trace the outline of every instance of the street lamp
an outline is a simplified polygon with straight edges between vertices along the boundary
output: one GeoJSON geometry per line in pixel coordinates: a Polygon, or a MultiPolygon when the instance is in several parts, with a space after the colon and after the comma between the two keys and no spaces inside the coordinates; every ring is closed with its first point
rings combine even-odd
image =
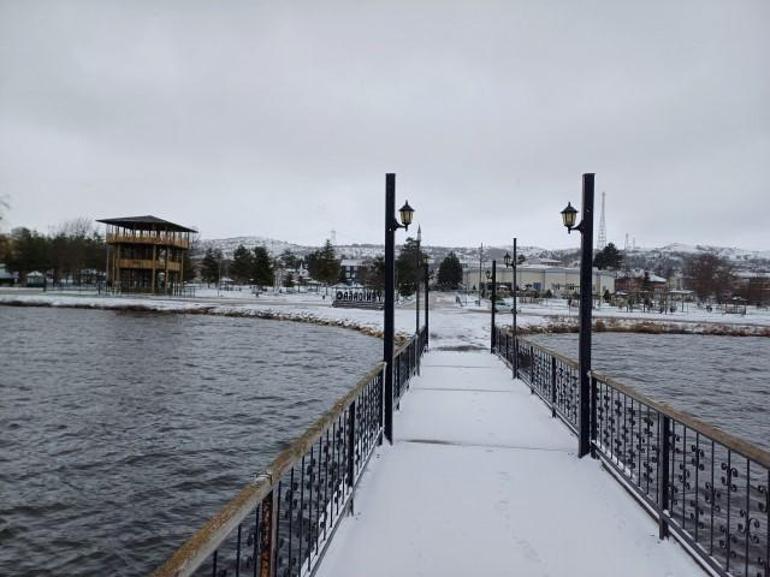
{"type": "Polygon", "coordinates": [[[486,274],[488,281],[490,278],[492,283],[491,298],[491,346],[490,351],[494,354],[496,351],[497,346],[496,319],[496,307],[497,295],[496,290],[497,286],[496,271],[496,260],[492,259],[492,271],[487,270],[486,274]]]}
{"type": "Polygon", "coordinates": [[[393,438],[393,366],[394,329],[395,252],[395,231],[400,228],[407,230],[413,219],[414,210],[406,201],[399,211],[401,222],[396,219],[395,202],[395,173],[386,173],[385,235],[385,294],[384,317],[384,352],[383,359],[386,364],[384,387],[385,391],[384,408],[384,435],[392,445],[393,438]]]}
{"type": "Polygon", "coordinates": [[[575,226],[577,211],[569,204],[561,212],[563,223],[570,233],[577,229],[581,234],[580,297],[579,369],[580,375],[579,440],[578,458],[584,456],[591,450],[591,442],[595,436],[595,420],[596,406],[595,391],[592,391],[590,374],[591,366],[592,285],[593,235],[594,193],[594,173],[587,173],[583,175],[582,206],[582,218],[580,224],[575,226]]]}
{"type": "MultiPolygon", "coordinates": [[[[417,239],[416,237],[417,245],[415,275],[415,292],[416,314],[416,328],[415,333],[419,335],[420,325],[420,298],[419,281],[421,270],[421,226],[418,226],[417,239]]],[[[411,207],[409,207],[410,211],[411,207]]],[[[403,219],[403,212],[402,217],[403,219]]]]}
{"type": "Polygon", "coordinates": [[[513,275],[512,276],[512,320],[513,342],[513,348],[512,369],[514,378],[518,378],[518,358],[517,335],[517,246],[517,238],[514,237],[512,246],[513,250],[513,256],[506,252],[504,259],[506,268],[512,268],[513,275]]]}

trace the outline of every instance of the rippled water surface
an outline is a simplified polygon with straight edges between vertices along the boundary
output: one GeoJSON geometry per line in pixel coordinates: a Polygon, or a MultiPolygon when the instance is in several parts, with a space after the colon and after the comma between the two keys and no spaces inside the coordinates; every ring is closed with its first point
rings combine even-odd
{"type": "Polygon", "coordinates": [[[146,575],[257,472],[371,368],[381,355],[380,341],[346,330],[298,323],[204,316],[0,306],[0,575],[146,575]]]}
{"type": "MultiPolygon", "coordinates": [[[[770,339],[758,337],[730,337],[695,335],[653,335],[622,333],[600,333],[593,336],[593,362],[594,368],[631,385],[653,399],[667,403],[764,448],[770,450],[770,339]]],[[[577,334],[534,336],[535,341],[577,359],[577,334]]]]}

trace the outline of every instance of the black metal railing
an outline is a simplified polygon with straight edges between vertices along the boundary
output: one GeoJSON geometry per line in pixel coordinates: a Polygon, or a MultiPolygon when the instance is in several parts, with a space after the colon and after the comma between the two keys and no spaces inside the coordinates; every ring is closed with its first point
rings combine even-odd
{"type": "MultiPolygon", "coordinates": [[[[153,573],[153,577],[179,577],[195,575],[228,576],[297,577],[313,573],[346,510],[352,511],[355,488],[376,446],[381,443],[383,431],[384,363],[379,363],[347,394],[276,458],[265,472],[244,488],[153,573]]],[[[394,353],[394,398],[397,404],[409,386],[410,377],[417,373],[426,337],[424,329],[394,353]]]]}
{"type": "MultiPolygon", "coordinates": [[[[591,375],[591,450],[658,522],[661,538],[673,533],[700,563],[723,576],[770,577],[770,453],[682,412],[648,398],[615,379],[594,371],[591,375]]],[[[508,331],[497,328],[497,354],[511,364],[518,362],[518,376],[574,431],[578,430],[577,409],[579,405],[578,362],[521,337],[515,343],[508,331]]]]}

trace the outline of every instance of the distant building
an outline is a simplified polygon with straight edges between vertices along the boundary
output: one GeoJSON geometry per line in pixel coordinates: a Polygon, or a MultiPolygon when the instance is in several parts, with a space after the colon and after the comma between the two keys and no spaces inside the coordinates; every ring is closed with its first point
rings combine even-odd
{"type": "Polygon", "coordinates": [[[25,277],[25,286],[29,287],[42,288],[46,287],[46,278],[45,274],[38,271],[30,271],[25,277]]]}
{"type": "Polygon", "coordinates": [[[341,270],[341,281],[344,277],[344,282],[349,285],[357,284],[361,284],[362,274],[365,267],[364,261],[359,259],[342,259],[340,264],[341,270]]]}
{"type": "Polygon", "coordinates": [[[0,286],[12,286],[16,284],[17,279],[17,275],[14,273],[8,272],[5,264],[0,263],[0,286]]]}
{"type": "Polygon", "coordinates": [[[615,284],[617,292],[622,292],[632,296],[660,299],[668,292],[668,283],[666,279],[648,271],[635,269],[624,273],[617,278],[615,284]]]}
{"type": "Polygon", "coordinates": [[[108,246],[107,265],[107,283],[113,292],[127,293],[182,294],[185,256],[190,247],[190,236],[196,230],[152,216],[139,216],[107,219],[97,221],[107,225],[106,241],[108,246]]]}
{"type": "MultiPolygon", "coordinates": [[[[519,291],[529,291],[542,295],[550,291],[553,296],[567,298],[580,291],[580,272],[579,268],[524,264],[517,265],[516,284],[519,291]]],[[[608,271],[593,269],[592,276],[593,280],[592,293],[600,295],[607,291],[611,293],[615,292],[615,274],[608,271]]],[[[506,286],[511,289],[513,278],[513,270],[498,262],[497,273],[497,280],[498,286],[506,286]]],[[[463,282],[466,287],[479,287],[479,270],[477,264],[476,267],[470,266],[463,269],[463,282]]],[[[481,285],[491,289],[491,282],[486,277],[486,270],[492,268],[488,263],[482,271],[481,285]]]]}
{"type": "Polygon", "coordinates": [[[735,293],[745,299],[749,305],[766,306],[770,305],[770,273],[740,271],[736,273],[734,285],[735,293]]]}

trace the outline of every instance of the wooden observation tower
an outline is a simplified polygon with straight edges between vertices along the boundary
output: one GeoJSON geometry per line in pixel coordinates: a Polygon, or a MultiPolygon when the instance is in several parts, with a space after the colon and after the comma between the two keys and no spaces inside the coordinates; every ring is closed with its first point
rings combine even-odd
{"type": "Polygon", "coordinates": [[[124,293],[141,293],[179,295],[183,293],[184,265],[185,255],[190,248],[190,236],[195,230],[152,216],[140,216],[97,220],[107,226],[106,237],[107,249],[107,282],[113,292],[124,293]]]}

